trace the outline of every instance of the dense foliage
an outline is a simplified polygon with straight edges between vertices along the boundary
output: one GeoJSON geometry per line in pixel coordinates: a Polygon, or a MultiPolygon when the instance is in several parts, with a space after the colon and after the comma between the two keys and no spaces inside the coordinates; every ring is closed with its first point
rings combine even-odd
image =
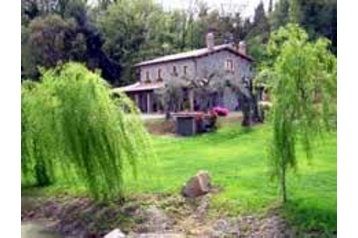
{"type": "Polygon", "coordinates": [[[96,15],[96,11],[89,6],[85,0],[63,0],[59,1],[55,0],[22,0],[21,7],[21,47],[22,51],[21,63],[22,79],[27,78],[38,79],[40,76],[39,67],[51,68],[69,61],[84,62],[90,70],[100,69],[103,78],[115,85],[120,76],[121,65],[108,57],[102,49],[103,41],[101,34],[97,29],[93,19],[96,15]]]}
{"type": "MultiPolygon", "coordinates": [[[[331,41],[331,45],[329,47],[330,51],[336,54],[337,52],[337,0],[284,0],[286,6],[283,8],[283,12],[277,14],[286,15],[286,19],[290,22],[296,23],[300,25],[308,34],[309,39],[317,39],[321,37],[325,37],[331,41]]],[[[284,24],[277,24],[276,23],[277,27],[286,25],[284,24]]],[[[281,21],[277,18],[272,20],[275,22],[276,20],[281,21]]]]}
{"type": "Polygon", "coordinates": [[[165,110],[166,115],[166,119],[170,119],[170,112],[176,112],[180,110],[184,100],[184,95],[183,86],[185,86],[183,82],[184,81],[178,80],[178,77],[173,77],[168,80],[167,80],[164,87],[156,91],[156,95],[159,100],[160,104],[160,108],[165,110]]]}
{"type": "Polygon", "coordinates": [[[315,140],[322,131],[328,131],[336,128],[335,124],[336,112],[336,58],[328,51],[329,41],[325,39],[319,39],[314,42],[309,42],[307,33],[297,25],[289,24],[285,28],[281,28],[272,34],[268,48],[269,52],[274,58],[273,65],[269,68],[271,72],[265,76],[271,77],[269,81],[271,98],[273,106],[270,110],[270,122],[272,126],[272,135],[269,153],[273,175],[279,178],[283,201],[287,200],[286,189],[286,182],[287,170],[290,168],[296,168],[297,162],[296,148],[298,144],[302,145],[304,151],[309,159],[311,158],[315,140]]]}
{"type": "Polygon", "coordinates": [[[331,41],[330,49],[334,54],[336,50],[337,21],[336,17],[337,5],[335,0],[288,0],[270,1],[269,6],[265,6],[261,0],[252,17],[243,17],[241,4],[232,3],[231,7],[220,9],[212,9],[203,1],[192,1],[187,9],[164,10],[163,7],[151,0],[124,0],[118,1],[108,0],[102,1],[70,0],[21,0],[22,60],[21,64],[23,77],[39,78],[38,66],[51,67],[70,61],[78,61],[86,64],[90,70],[100,69],[102,77],[114,85],[123,85],[136,81],[136,73],[132,64],[148,59],[177,52],[205,47],[205,34],[209,29],[215,32],[216,44],[222,44],[232,40],[237,43],[241,40],[247,41],[248,51],[255,59],[258,65],[269,59],[267,54],[266,47],[271,31],[285,25],[289,22],[299,23],[308,33],[309,39],[316,39],[323,35],[331,41]]]}
{"type": "Polygon", "coordinates": [[[111,96],[107,83],[96,74],[90,72],[81,64],[70,63],[63,66],[42,72],[42,77],[39,83],[24,82],[22,88],[22,179],[24,183],[35,183],[41,186],[48,185],[56,181],[57,176],[64,176],[72,182],[79,180],[85,184],[89,194],[98,199],[106,199],[117,198],[123,195],[123,172],[131,167],[135,175],[139,159],[145,159],[149,156],[150,150],[149,139],[140,119],[136,108],[126,96],[122,95],[115,101],[111,96]]]}

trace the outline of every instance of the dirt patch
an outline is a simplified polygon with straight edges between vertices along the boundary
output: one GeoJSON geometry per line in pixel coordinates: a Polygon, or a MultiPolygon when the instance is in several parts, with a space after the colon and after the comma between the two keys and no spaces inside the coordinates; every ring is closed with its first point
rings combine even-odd
{"type": "Polygon", "coordinates": [[[183,234],[188,237],[295,237],[282,218],[276,213],[269,214],[263,218],[256,216],[243,216],[235,218],[231,217],[208,216],[210,209],[211,194],[195,199],[185,199],[179,196],[167,195],[145,195],[128,198],[125,203],[117,202],[109,204],[99,204],[94,202],[87,198],[74,198],[66,196],[37,200],[36,204],[28,209],[22,210],[21,217],[21,221],[47,220],[52,222],[51,230],[52,229],[66,237],[88,238],[93,237],[102,237],[115,228],[119,228],[130,237],[138,237],[138,234],[161,234],[165,233],[178,234],[183,234]]]}
{"type": "Polygon", "coordinates": [[[265,238],[322,237],[336,237],[336,234],[324,234],[318,231],[303,234],[296,231],[284,220],[278,208],[271,208],[264,214],[239,214],[235,217],[230,217],[216,213],[211,206],[211,198],[216,195],[211,194],[195,199],[185,199],[178,195],[154,194],[128,197],[124,203],[120,201],[109,204],[98,204],[85,197],[77,198],[66,196],[61,196],[48,199],[37,199],[33,206],[28,206],[21,211],[21,222],[32,221],[45,221],[50,224],[47,228],[58,233],[67,238],[91,238],[102,237],[117,227],[130,238],[139,237],[163,237],[158,234],[168,234],[168,237],[200,237],[204,238],[211,237],[265,238]]]}
{"type": "Polygon", "coordinates": [[[147,129],[149,133],[156,135],[174,135],[175,129],[174,120],[172,119],[168,120],[162,119],[156,119],[154,120],[148,120],[144,122],[145,126],[147,129]]]}
{"type": "Polygon", "coordinates": [[[172,225],[171,217],[166,215],[160,208],[156,208],[154,201],[158,199],[152,196],[133,197],[124,203],[120,201],[109,204],[98,204],[89,199],[84,197],[80,198],[74,198],[67,196],[62,196],[49,199],[37,199],[33,206],[29,206],[21,211],[21,221],[28,221],[48,220],[53,222],[51,228],[66,237],[102,237],[115,228],[118,227],[124,232],[128,234],[129,232],[140,233],[152,231],[166,230],[166,228],[172,225]],[[152,219],[155,214],[155,220],[152,219]],[[162,222],[165,226],[161,226],[162,222]]]}
{"type": "MultiPolygon", "coordinates": [[[[175,130],[175,123],[173,118],[172,118],[168,120],[160,118],[160,119],[154,118],[156,119],[149,119],[144,121],[144,124],[147,129],[149,133],[156,135],[169,135],[174,136],[175,130]]],[[[223,127],[235,125],[241,125],[242,120],[242,116],[243,117],[241,112],[233,112],[228,115],[229,116],[223,117],[218,117],[218,128],[223,127]]]]}
{"type": "MultiPolygon", "coordinates": [[[[155,119],[151,120],[148,120],[144,122],[144,124],[147,129],[149,133],[156,135],[169,135],[174,136],[175,134],[175,123],[173,119],[166,120],[164,119],[155,119]]],[[[230,125],[241,125],[241,115],[237,116],[239,117],[232,117],[234,116],[228,117],[219,117],[218,122],[218,128],[230,125]]]]}

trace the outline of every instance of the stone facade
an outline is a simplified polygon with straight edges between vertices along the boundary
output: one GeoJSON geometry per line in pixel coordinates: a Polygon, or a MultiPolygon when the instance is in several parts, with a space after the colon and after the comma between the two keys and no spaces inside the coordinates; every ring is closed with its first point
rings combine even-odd
{"type": "MultiPolygon", "coordinates": [[[[231,75],[229,77],[236,81],[240,80],[244,77],[247,78],[251,78],[251,62],[245,58],[228,50],[224,49],[219,51],[215,51],[207,55],[199,57],[186,59],[179,59],[175,61],[165,62],[141,66],[139,67],[140,73],[140,82],[145,83],[152,83],[164,81],[164,84],[169,78],[173,77],[174,71],[176,72],[178,80],[184,75],[189,78],[204,77],[205,72],[209,74],[213,72],[224,72],[231,75]],[[229,72],[227,72],[227,67],[231,68],[229,72]]],[[[237,109],[238,101],[238,94],[233,92],[230,88],[226,88],[219,104],[227,108],[231,111],[237,109]]]]}
{"type": "Polygon", "coordinates": [[[185,75],[190,78],[195,76],[196,75],[195,64],[195,59],[184,59],[186,60],[182,60],[171,62],[166,62],[153,65],[144,66],[140,67],[140,81],[144,83],[147,79],[147,75],[149,76],[149,80],[153,83],[158,81],[158,72],[160,69],[161,73],[160,71],[161,76],[164,81],[164,82],[170,78],[171,77],[173,77],[173,68],[175,67],[177,73],[179,77],[185,75]],[[186,67],[186,73],[184,73],[184,67],[186,67]]]}
{"type": "MultiPolygon", "coordinates": [[[[208,56],[201,58],[197,59],[197,69],[196,74],[201,78],[206,70],[209,74],[212,72],[223,72],[230,75],[228,78],[237,82],[242,79],[240,78],[246,77],[251,78],[250,68],[250,64],[251,65],[249,61],[229,51],[224,50],[222,51],[216,52],[208,56]],[[232,62],[233,66],[231,71],[227,72],[227,62],[232,62]]],[[[231,111],[236,110],[238,103],[238,97],[237,93],[234,93],[229,87],[225,88],[223,97],[220,104],[231,111]]]]}

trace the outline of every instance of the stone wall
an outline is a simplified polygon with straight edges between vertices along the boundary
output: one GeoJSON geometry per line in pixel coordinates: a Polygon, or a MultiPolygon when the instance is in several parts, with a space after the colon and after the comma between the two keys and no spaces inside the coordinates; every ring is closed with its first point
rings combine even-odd
{"type": "MultiPolygon", "coordinates": [[[[147,72],[149,75],[150,82],[157,82],[159,68],[161,71],[161,78],[165,81],[174,76],[173,75],[173,67],[176,66],[177,77],[178,79],[184,76],[184,67],[186,67],[186,77],[190,78],[201,77],[205,75],[205,71],[209,74],[212,72],[227,73],[229,78],[236,81],[241,80],[242,77],[246,77],[251,78],[251,63],[247,60],[227,50],[216,52],[210,55],[194,59],[188,59],[169,62],[145,66],[140,67],[140,79],[143,83],[147,81],[147,72]],[[226,64],[227,60],[232,60],[233,64],[233,72],[226,72],[226,64]]],[[[228,88],[224,92],[224,97],[221,101],[223,102],[223,106],[231,110],[235,110],[238,103],[238,95],[228,88]]]]}
{"type": "Polygon", "coordinates": [[[143,66],[140,69],[140,78],[141,82],[145,82],[147,79],[147,72],[149,73],[150,81],[152,82],[156,82],[158,78],[158,71],[160,68],[161,72],[161,77],[162,77],[164,81],[171,77],[175,77],[171,74],[173,73],[173,68],[175,65],[176,69],[177,74],[178,72],[178,77],[182,77],[184,74],[184,68],[186,65],[186,73],[187,77],[194,77],[195,75],[195,64],[193,59],[189,59],[187,60],[182,60],[164,63],[157,64],[153,65],[143,66]]]}
{"type": "MultiPolygon", "coordinates": [[[[205,71],[222,73],[229,74],[227,77],[237,82],[243,77],[251,77],[251,71],[250,67],[251,63],[247,60],[228,51],[221,51],[202,58],[197,59],[197,68],[199,76],[203,76],[205,71]],[[232,60],[233,64],[233,72],[226,72],[226,64],[227,60],[232,60]]],[[[224,95],[222,100],[224,105],[219,105],[225,107],[232,111],[236,109],[238,102],[238,97],[237,93],[235,93],[229,88],[224,89],[224,95]]]]}

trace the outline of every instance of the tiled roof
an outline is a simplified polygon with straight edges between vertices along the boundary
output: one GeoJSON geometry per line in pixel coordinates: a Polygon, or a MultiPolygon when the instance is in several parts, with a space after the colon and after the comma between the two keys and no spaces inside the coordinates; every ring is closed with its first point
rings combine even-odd
{"type": "Polygon", "coordinates": [[[235,49],[231,46],[227,44],[222,44],[224,45],[220,45],[214,46],[214,50],[210,50],[207,48],[203,48],[186,52],[175,54],[169,55],[162,57],[157,58],[155,59],[142,62],[135,65],[137,67],[148,65],[173,61],[185,59],[187,59],[199,57],[207,55],[211,53],[223,50],[228,50],[250,61],[254,61],[253,60],[250,56],[243,54],[235,49]]]}
{"type": "Polygon", "coordinates": [[[119,88],[116,88],[112,89],[112,92],[132,92],[141,91],[152,90],[162,88],[164,87],[164,82],[146,83],[141,82],[137,82],[137,83],[123,87],[119,88]]]}

